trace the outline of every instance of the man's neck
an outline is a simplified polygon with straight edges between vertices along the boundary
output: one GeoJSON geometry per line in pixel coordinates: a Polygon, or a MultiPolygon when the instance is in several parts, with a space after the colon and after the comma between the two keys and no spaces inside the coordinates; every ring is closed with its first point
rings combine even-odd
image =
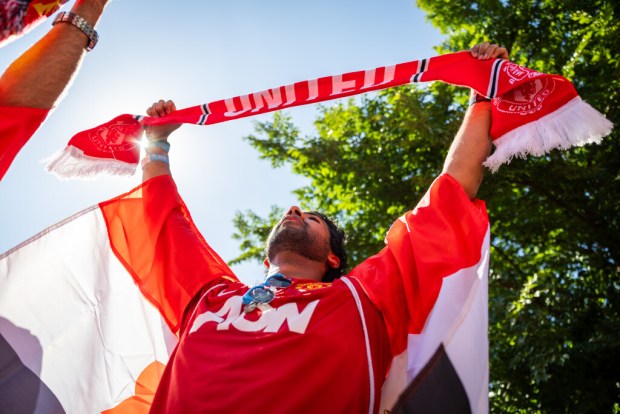
{"type": "Polygon", "coordinates": [[[281,252],[269,263],[268,275],[280,273],[291,279],[301,279],[312,280],[320,282],[327,271],[327,264],[308,259],[298,254],[287,252],[281,252]]]}

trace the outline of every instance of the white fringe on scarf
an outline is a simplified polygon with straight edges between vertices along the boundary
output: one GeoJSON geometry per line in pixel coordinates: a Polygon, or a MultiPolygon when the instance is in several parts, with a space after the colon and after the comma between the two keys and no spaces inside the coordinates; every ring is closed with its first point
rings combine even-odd
{"type": "Polygon", "coordinates": [[[45,167],[47,171],[55,175],[62,180],[78,179],[87,180],[94,179],[103,174],[118,176],[129,176],[134,175],[137,165],[114,159],[102,159],[85,155],[83,151],[76,147],[69,145],[64,150],[59,151],[43,161],[46,165],[45,167]]]}
{"type": "Polygon", "coordinates": [[[600,143],[603,137],[611,133],[613,124],[600,113],[580,98],[576,97],[557,110],[536,121],[523,125],[511,131],[494,141],[496,148],[483,164],[495,174],[501,165],[508,163],[515,157],[524,158],[528,155],[541,156],[555,149],[567,149],[574,146],[581,146],[592,143],[600,143]]]}

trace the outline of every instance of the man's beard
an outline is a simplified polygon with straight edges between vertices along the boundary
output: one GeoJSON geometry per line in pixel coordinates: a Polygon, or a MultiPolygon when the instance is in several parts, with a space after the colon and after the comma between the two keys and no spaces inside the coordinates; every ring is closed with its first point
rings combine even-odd
{"type": "Polygon", "coordinates": [[[322,240],[315,234],[310,232],[306,223],[301,227],[295,227],[291,225],[282,226],[283,223],[279,223],[272,230],[266,242],[265,252],[270,262],[281,252],[288,251],[317,262],[325,262],[330,252],[329,243],[322,240]]]}

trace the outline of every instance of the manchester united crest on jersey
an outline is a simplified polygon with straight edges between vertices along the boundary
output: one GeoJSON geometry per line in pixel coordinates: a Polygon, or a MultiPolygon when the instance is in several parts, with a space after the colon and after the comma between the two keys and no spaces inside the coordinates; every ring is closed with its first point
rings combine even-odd
{"type": "Polygon", "coordinates": [[[295,288],[300,292],[317,290],[318,289],[322,289],[328,287],[329,287],[333,284],[330,283],[317,282],[313,283],[299,283],[295,285],[295,288]]]}

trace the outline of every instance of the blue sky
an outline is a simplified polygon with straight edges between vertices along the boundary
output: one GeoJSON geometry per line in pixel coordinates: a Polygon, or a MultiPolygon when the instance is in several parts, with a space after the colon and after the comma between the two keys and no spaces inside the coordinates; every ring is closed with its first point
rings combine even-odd
{"type": "MultiPolygon", "coordinates": [[[[100,34],[99,45],[87,55],[80,72],[66,96],[19,155],[0,184],[0,252],[4,252],[55,223],[85,208],[129,190],[141,182],[140,174],[127,178],[102,178],[92,181],[61,181],[44,170],[40,161],[63,148],[74,133],[94,127],[122,113],[142,114],[149,105],[160,98],[173,99],[181,108],[314,78],[414,60],[435,55],[433,48],[443,40],[441,34],[427,22],[412,0],[319,0],[304,2],[276,0],[254,1],[247,0],[170,2],[139,0],[112,0],[97,27],[100,34]]],[[[226,261],[239,254],[238,242],[230,238],[234,230],[232,219],[236,211],[252,210],[264,216],[273,204],[284,208],[296,203],[292,190],[305,184],[304,179],[290,173],[288,168],[273,169],[268,161],[259,160],[258,155],[243,138],[253,132],[253,122],[269,120],[272,113],[210,126],[185,125],[172,135],[170,156],[173,175],[198,227],[208,241],[226,261]]],[[[0,49],[0,71],[49,30],[48,21],[27,35],[0,49]]],[[[311,134],[317,106],[306,106],[287,110],[304,133],[311,134]]],[[[245,264],[232,268],[243,281],[254,283],[263,277],[262,264],[245,264]]],[[[62,10],[68,10],[73,2],[69,2],[62,10]]]]}

